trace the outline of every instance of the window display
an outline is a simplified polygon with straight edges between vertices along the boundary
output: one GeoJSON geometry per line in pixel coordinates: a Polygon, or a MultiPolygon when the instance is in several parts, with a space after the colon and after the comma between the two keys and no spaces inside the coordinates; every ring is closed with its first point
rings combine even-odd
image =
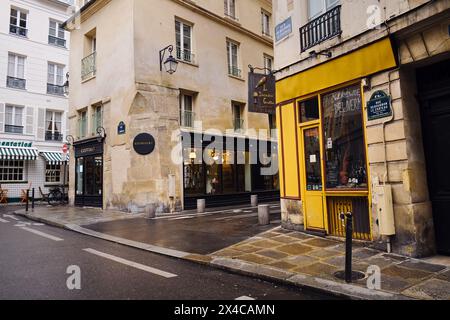
{"type": "Polygon", "coordinates": [[[367,189],[367,177],[365,147],[363,129],[362,100],[360,86],[352,86],[323,96],[322,104],[323,108],[324,144],[325,155],[326,187],[328,190],[339,189],[367,189]]]}

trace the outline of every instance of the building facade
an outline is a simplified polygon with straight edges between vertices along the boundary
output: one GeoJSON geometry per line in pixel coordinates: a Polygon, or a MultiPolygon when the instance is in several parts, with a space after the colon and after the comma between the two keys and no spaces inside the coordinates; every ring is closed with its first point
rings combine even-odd
{"type": "Polygon", "coordinates": [[[72,155],[76,168],[70,172],[70,198],[75,205],[111,208],[138,212],[153,204],[158,212],[172,212],[196,207],[197,199],[205,199],[208,206],[249,203],[251,194],[258,194],[262,200],[273,200],[279,197],[277,175],[260,175],[261,167],[267,166],[267,161],[251,158],[252,150],[259,151],[268,158],[277,157],[277,140],[267,132],[276,125],[274,117],[264,114],[249,113],[247,107],[247,79],[248,65],[271,68],[273,59],[271,3],[266,0],[187,1],[179,0],[146,1],[142,0],[125,0],[121,1],[95,0],[83,4],[79,13],[67,22],[66,28],[71,31],[70,118],[71,134],[74,138],[72,155]],[[266,136],[260,136],[260,129],[265,130],[266,136]],[[172,63],[177,71],[170,69],[172,63]]]}
{"type": "Polygon", "coordinates": [[[339,237],[346,235],[341,214],[353,213],[354,238],[388,246],[395,252],[415,257],[427,256],[436,252],[450,254],[450,221],[448,196],[449,174],[446,165],[450,160],[448,153],[448,136],[450,132],[447,121],[450,110],[449,95],[450,46],[449,39],[450,0],[422,1],[279,0],[274,2],[276,32],[275,49],[275,67],[277,71],[277,114],[280,133],[280,171],[283,224],[286,228],[305,229],[339,237]]]}
{"type": "Polygon", "coordinates": [[[36,197],[40,197],[39,188],[45,193],[52,187],[62,184],[66,162],[62,150],[67,124],[68,100],[65,96],[63,88],[68,70],[69,50],[69,34],[60,26],[71,15],[68,11],[71,1],[29,0],[5,0],[0,3],[0,147],[0,177],[1,189],[7,193],[8,202],[20,201],[23,189],[36,188],[36,197]]]}

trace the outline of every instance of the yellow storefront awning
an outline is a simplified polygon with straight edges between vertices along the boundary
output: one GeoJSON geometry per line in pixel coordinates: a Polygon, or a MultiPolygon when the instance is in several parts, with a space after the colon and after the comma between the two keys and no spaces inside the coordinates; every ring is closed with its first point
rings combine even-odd
{"type": "Polygon", "coordinates": [[[276,83],[277,100],[277,104],[297,98],[351,81],[357,79],[365,77],[378,72],[396,67],[397,63],[390,38],[383,39],[352,52],[312,68],[280,80],[276,83]]]}

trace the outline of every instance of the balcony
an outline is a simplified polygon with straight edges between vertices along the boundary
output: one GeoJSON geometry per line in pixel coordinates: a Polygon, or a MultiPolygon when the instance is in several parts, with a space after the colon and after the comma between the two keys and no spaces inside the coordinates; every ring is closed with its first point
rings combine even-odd
{"type": "Polygon", "coordinates": [[[9,125],[5,125],[5,132],[8,133],[19,134],[23,134],[23,131],[24,127],[22,126],[9,125]]]}
{"type": "Polygon", "coordinates": [[[83,81],[87,80],[96,76],[96,51],[88,56],[81,60],[81,73],[82,81],[83,81]]]}
{"type": "Polygon", "coordinates": [[[241,70],[238,68],[233,66],[229,66],[228,69],[229,76],[230,75],[236,77],[241,77],[241,70]]]}
{"type": "Polygon", "coordinates": [[[24,90],[26,89],[26,81],[27,80],[18,78],[7,76],[7,87],[12,88],[24,90]]]}
{"type": "Polygon", "coordinates": [[[300,28],[301,51],[304,52],[309,49],[329,39],[339,35],[342,33],[341,26],[341,21],[340,16],[341,10],[341,6],[337,6],[324,14],[313,20],[304,26],[300,28]]]}
{"type": "Polygon", "coordinates": [[[63,135],[61,133],[49,131],[46,131],[45,136],[45,140],[47,141],[62,142],[63,140],[63,135]]]}
{"type": "Polygon", "coordinates": [[[192,128],[194,127],[195,113],[191,111],[183,111],[181,115],[181,126],[184,127],[188,128],[192,128]]]}
{"type": "Polygon", "coordinates": [[[181,48],[177,48],[176,53],[176,58],[179,60],[184,61],[190,63],[194,63],[195,55],[191,52],[193,51],[185,50],[181,50],[181,48]]]}
{"type": "Polygon", "coordinates": [[[60,86],[48,83],[47,86],[47,94],[62,96],[64,96],[64,86],[60,86]]]}
{"type": "Polygon", "coordinates": [[[49,44],[65,48],[66,46],[66,40],[64,39],[49,35],[48,38],[48,42],[49,44]]]}
{"type": "Polygon", "coordinates": [[[18,36],[27,37],[28,33],[28,31],[27,29],[16,25],[10,24],[10,34],[13,34],[18,36]]]}
{"type": "Polygon", "coordinates": [[[234,120],[234,131],[240,133],[242,133],[244,129],[244,119],[237,118],[235,119],[234,120]]]}

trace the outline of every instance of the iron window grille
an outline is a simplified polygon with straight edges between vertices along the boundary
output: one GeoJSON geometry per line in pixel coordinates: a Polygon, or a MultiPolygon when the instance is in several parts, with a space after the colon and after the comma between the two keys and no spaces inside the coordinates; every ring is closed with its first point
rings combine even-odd
{"type": "Polygon", "coordinates": [[[7,76],[7,87],[12,88],[18,89],[25,90],[26,86],[26,80],[9,76],[7,76]]]}

